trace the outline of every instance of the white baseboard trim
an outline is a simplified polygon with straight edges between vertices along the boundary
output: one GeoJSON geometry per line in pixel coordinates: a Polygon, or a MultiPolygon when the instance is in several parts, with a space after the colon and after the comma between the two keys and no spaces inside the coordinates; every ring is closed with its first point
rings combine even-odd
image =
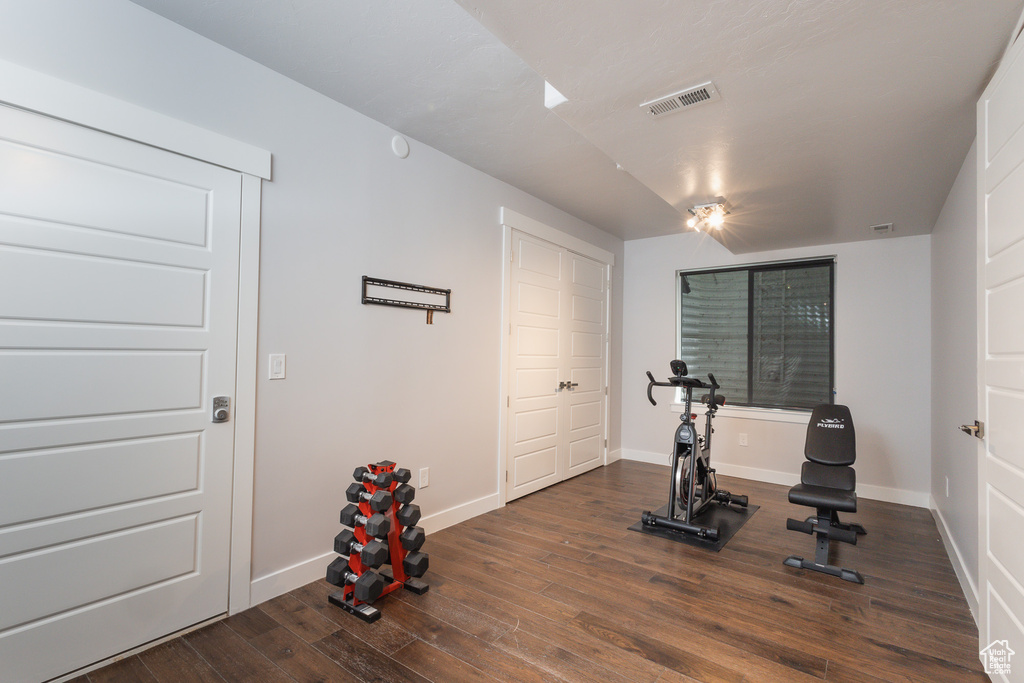
{"type": "Polygon", "coordinates": [[[782,472],[746,466],[733,465],[728,463],[718,463],[712,462],[717,472],[724,475],[787,486],[793,486],[799,483],[799,474],[782,472]]]}
{"type": "MultiPolygon", "coordinates": [[[[928,509],[930,494],[926,493],[873,485],[857,483],[857,497],[868,499],[907,505],[928,509]]],[[[799,483],[799,474],[750,467],[718,462],[713,462],[715,469],[723,475],[782,485],[791,486],[799,483]]],[[[622,459],[669,466],[669,453],[657,453],[623,448],[622,459]]]]}
{"type": "MultiPolygon", "coordinates": [[[[250,588],[250,605],[254,606],[324,577],[327,567],[336,555],[332,552],[328,552],[282,569],[252,581],[250,588]]],[[[497,492],[422,518],[419,524],[429,534],[461,522],[500,507],[500,497],[497,492]]]]}
{"type": "Polygon", "coordinates": [[[930,493],[914,491],[857,483],[857,493],[858,497],[912,506],[927,509],[929,504],[930,493]]]}
{"type": "Polygon", "coordinates": [[[612,463],[622,459],[622,449],[617,449],[612,451],[609,451],[607,455],[606,464],[612,464],[612,463]]]}
{"type": "Polygon", "coordinates": [[[501,507],[500,494],[496,492],[482,497],[427,516],[423,517],[419,524],[428,535],[490,511],[501,507]]]}
{"type": "Polygon", "coordinates": [[[336,556],[334,552],[328,552],[252,581],[250,590],[251,606],[255,606],[271,599],[324,577],[327,567],[336,556]]]}
{"type": "Polygon", "coordinates": [[[945,548],[976,623],[980,629],[978,621],[979,596],[978,589],[967,570],[962,554],[953,538],[948,526],[933,496],[929,496],[929,508],[934,519],[945,548]]]}
{"type": "Polygon", "coordinates": [[[643,462],[651,464],[664,465],[669,466],[670,457],[668,452],[663,453],[659,453],[623,448],[620,451],[621,459],[635,461],[643,462]]]}

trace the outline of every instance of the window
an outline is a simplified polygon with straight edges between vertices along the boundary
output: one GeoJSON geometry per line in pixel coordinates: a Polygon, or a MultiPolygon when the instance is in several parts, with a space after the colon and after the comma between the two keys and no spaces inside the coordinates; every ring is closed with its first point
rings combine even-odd
{"type": "Polygon", "coordinates": [[[691,376],[714,374],[729,405],[781,408],[809,409],[818,404],[833,402],[834,366],[834,325],[833,320],[834,258],[811,261],[776,263],[713,270],[677,271],[678,311],[678,357],[686,362],[691,376]]]}

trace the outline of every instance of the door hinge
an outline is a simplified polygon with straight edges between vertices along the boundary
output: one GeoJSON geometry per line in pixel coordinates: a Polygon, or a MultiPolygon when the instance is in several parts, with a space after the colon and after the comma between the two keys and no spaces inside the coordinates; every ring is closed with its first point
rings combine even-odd
{"type": "Polygon", "coordinates": [[[606,438],[604,441],[604,447],[607,448],[608,444],[608,442],[606,438]]]}
{"type": "Polygon", "coordinates": [[[508,479],[508,472],[506,469],[505,476],[505,480],[507,483],[508,479]]]}
{"type": "Polygon", "coordinates": [[[510,396],[507,396],[507,402],[506,400],[507,406],[508,407],[510,407],[510,396]]]}
{"type": "Polygon", "coordinates": [[[605,395],[608,395],[608,387],[606,386],[604,390],[605,395]]]}

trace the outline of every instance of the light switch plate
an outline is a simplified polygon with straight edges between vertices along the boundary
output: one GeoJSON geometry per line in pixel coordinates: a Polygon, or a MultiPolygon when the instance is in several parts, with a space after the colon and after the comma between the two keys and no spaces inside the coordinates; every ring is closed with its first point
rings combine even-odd
{"type": "Polygon", "coordinates": [[[269,354],[269,380],[281,379],[285,379],[286,375],[286,354],[269,354]]]}

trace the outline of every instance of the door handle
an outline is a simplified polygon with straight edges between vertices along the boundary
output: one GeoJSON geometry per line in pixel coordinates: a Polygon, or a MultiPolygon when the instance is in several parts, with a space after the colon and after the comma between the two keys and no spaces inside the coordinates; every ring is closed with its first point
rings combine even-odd
{"type": "Polygon", "coordinates": [[[977,420],[975,420],[973,425],[963,425],[959,426],[959,430],[967,434],[980,439],[984,439],[984,423],[977,420]]]}
{"type": "Polygon", "coordinates": [[[211,422],[216,423],[227,422],[230,418],[230,397],[224,396],[213,397],[213,404],[212,409],[211,422]]]}
{"type": "Polygon", "coordinates": [[[558,390],[561,390],[567,388],[567,382],[563,381],[559,382],[558,390]]]}
{"type": "Polygon", "coordinates": [[[570,381],[566,382],[565,381],[566,388],[570,389],[570,390],[579,385],[579,383],[575,383],[570,381]]]}

